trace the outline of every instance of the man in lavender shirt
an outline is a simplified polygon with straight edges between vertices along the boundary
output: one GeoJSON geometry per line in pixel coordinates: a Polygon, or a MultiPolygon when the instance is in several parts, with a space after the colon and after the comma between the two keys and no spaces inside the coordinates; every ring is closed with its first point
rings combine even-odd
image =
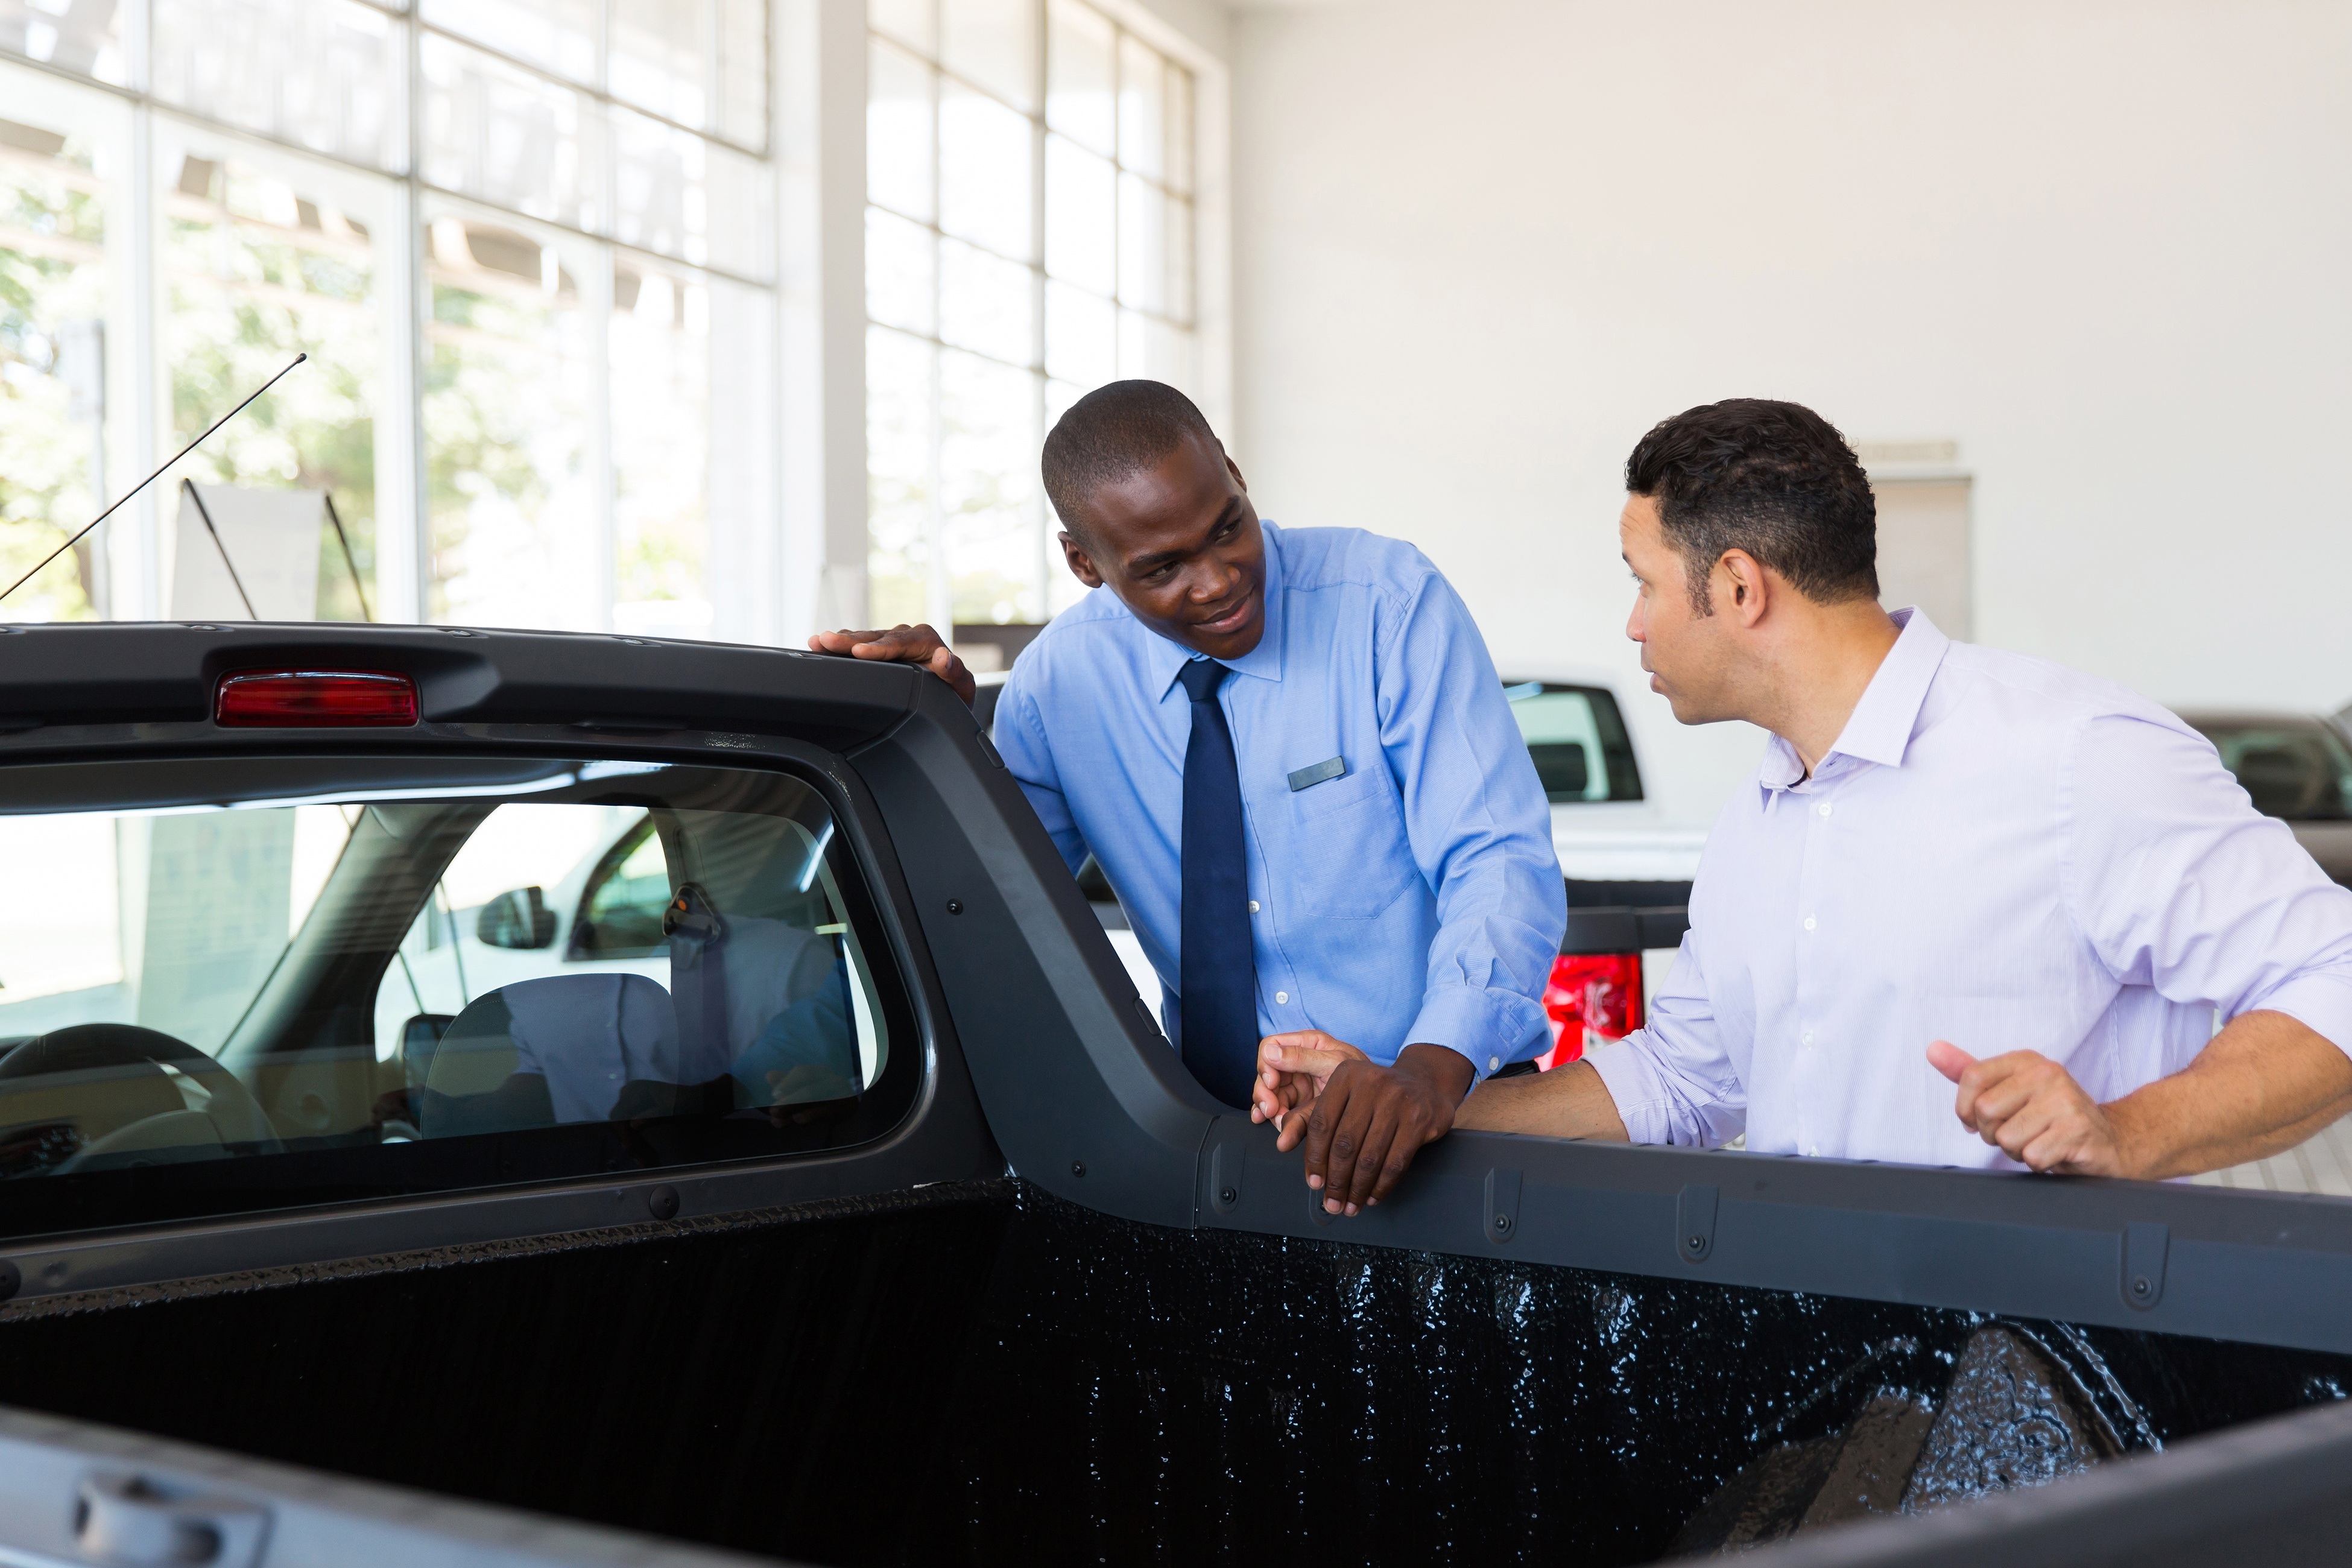
{"type": "MultiPolygon", "coordinates": [[[[1627,631],[1681,722],[1746,719],[1772,732],[1755,778],[1734,793],[1713,827],[1691,898],[1689,934],[1643,1030],[1564,1070],[1481,1085],[1453,1125],[1561,1136],[1713,1147],[1744,1131],[1753,1152],[2144,1178],[2183,1176],[2282,1152],[2352,1109],[2352,894],[2329,881],[2281,822],[2259,815],[2205,740],[2164,709],[2119,687],[2043,661],[1951,641],[1916,609],[1889,614],[1877,605],[1874,500],[1854,454],[1825,420],[1792,404],[1742,399],[1694,409],[1661,423],[1633,452],[1619,536],[1640,590],[1627,631]]],[[[1284,1117],[1283,1147],[1307,1139],[1308,1177],[1345,1211],[1386,1194],[1412,1152],[1366,1171],[1350,1162],[1344,1095],[1353,1048],[1321,1034],[1267,1039],[1254,1118],[1284,1117]]]]}

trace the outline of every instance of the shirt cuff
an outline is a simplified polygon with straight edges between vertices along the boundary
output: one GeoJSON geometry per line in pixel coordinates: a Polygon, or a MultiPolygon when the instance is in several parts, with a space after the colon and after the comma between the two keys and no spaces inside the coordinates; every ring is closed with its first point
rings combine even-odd
{"type": "Polygon", "coordinates": [[[2269,993],[2248,1002],[2241,1013],[2261,1010],[2280,1012],[2296,1019],[2352,1057],[2352,978],[2331,973],[2307,973],[2294,976],[2269,993]]]}
{"type": "Polygon", "coordinates": [[[1621,1039],[1586,1051],[1581,1058],[1595,1069],[1612,1098],[1633,1144],[1665,1144],[1673,1142],[1666,1092],[1657,1069],[1644,1047],[1644,1032],[1638,1031],[1621,1039]]]}
{"type": "Polygon", "coordinates": [[[1405,1044],[1433,1044],[1463,1055],[1474,1068],[1474,1086],[1510,1062],[1542,1034],[1544,1024],[1540,1005],[1518,993],[1458,984],[1439,986],[1426,993],[1421,1010],[1405,1037],[1405,1044]]]}

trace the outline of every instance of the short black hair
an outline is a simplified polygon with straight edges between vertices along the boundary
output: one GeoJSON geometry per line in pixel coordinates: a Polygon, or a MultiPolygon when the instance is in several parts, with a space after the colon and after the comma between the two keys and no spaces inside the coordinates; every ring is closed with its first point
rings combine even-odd
{"type": "Polygon", "coordinates": [[[1659,423],[1640,440],[1626,463],[1627,491],[1656,500],[1664,534],[1687,563],[1693,605],[1700,616],[1712,614],[1707,577],[1724,552],[1737,547],[1784,577],[1803,595],[1822,605],[1877,596],[1874,501],[1866,475],[1850,445],[1827,420],[1799,404],[1762,399],[1732,399],[1689,409],[1659,423]]]}
{"type": "Polygon", "coordinates": [[[1041,464],[1045,490],[1065,526],[1083,538],[1082,510],[1087,498],[1101,485],[1120,480],[1167,458],[1189,436],[1196,436],[1213,448],[1223,450],[1204,416],[1187,396],[1173,387],[1152,380],[1128,380],[1104,384],[1077,400],[1058,420],[1044,444],[1041,464]]]}

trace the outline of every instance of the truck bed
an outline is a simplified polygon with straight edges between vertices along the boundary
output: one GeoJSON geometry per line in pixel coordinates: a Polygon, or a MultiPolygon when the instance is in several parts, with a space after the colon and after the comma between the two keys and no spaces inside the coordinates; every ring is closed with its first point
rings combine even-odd
{"type": "Polygon", "coordinates": [[[2352,1357],[1316,1240],[1152,1226],[1090,1213],[1021,1181],[943,1184],[898,1195],[14,1305],[0,1326],[0,1402],[565,1518],[824,1564],[1290,1561],[1634,1563],[1658,1559],[1727,1482],[1762,1458],[1842,1433],[1876,1400],[1949,1406],[1956,1363],[1988,1324],[2008,1330],[2053,1369],[2074,1412],[2075,1457],[2031,1416],[1987,1439],[1988,1464],[2024,1480],[2336,1395],[2352,1383],[2352,1357]]]}

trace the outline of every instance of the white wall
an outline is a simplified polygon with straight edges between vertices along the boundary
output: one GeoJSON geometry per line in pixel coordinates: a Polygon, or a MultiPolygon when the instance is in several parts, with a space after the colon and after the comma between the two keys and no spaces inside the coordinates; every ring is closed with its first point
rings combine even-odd
{"type": "Polygon", "coordinates": [[[1642,687],[1622,626],[1630,594],[1612,534],[1626,451],[1659,416],[1726,395],[1786,396],[1815,405],[1855,440],[1953,437],[1974,481],[1978,637],[2105,674],[2169,702],[2332,708],[2352,696],[2352,7],[2336,0],[1363,0],[1275,9],[1257,0],[1234,17],[1235,452],[1266,515],[1292,524],[1351,523],[1414,539],[1462,587],[1502,661],[1573,660],[1619,670],[1673,816],[1705,821],[1756,753],[1754,731],[1682,731],[1642,687]]]}

